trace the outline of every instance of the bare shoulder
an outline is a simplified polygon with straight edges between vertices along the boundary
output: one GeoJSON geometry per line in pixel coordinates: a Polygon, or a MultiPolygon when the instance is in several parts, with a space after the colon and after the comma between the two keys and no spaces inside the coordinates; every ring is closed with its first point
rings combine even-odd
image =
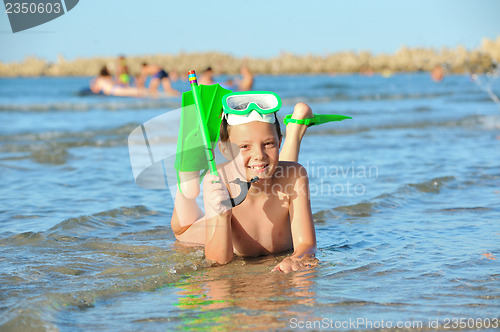
{"type": "Polygon", "coordinates": [[[287,179],[292,181],[295,180],[307,178],[307,170],[302,165],[297,162],[287,161],[279,161],[278,167],[276,169],[275,174],[275,178],[280,179],[287,179]]]}
{"type": "Polygon", "coordinates": [[[305,167],[300,164],[296,162],[284,161],[280,161],[274,175],[276,183],[279,183],[278,189],[279,187],[289,198],[292,201],[298,198],[302,197],[309,198],[309,184],[307,172],[305,167]]]}

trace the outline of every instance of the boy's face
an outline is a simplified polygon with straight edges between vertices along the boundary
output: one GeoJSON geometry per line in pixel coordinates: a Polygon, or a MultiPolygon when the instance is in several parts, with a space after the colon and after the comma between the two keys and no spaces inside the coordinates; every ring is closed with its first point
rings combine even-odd
{"type": "Polygon", "coordinates": [[[279,160],[279,153],[280,141],[276,133],[275,124],[254,121],[244,124],[232,126],[229,133],[229,141],[238,147],[243,158],[244,166],[246,170],[247,179],[257,176],[262,180],[271,178],[275,171],[279,160]]]}

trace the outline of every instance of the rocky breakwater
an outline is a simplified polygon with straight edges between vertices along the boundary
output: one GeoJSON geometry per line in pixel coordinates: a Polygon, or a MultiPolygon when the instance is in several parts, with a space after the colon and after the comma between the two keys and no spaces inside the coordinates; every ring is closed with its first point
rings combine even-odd
{"type": "MultiPolygon", "coordinates": [[[[183,74],[192,69],[200,71],[210,66],[216,74],[237,74],[241,66],[245,64],[254,74],[358,73],[408,72],[429,71],[437,65],[442,66],[447,73],[483,73],[493,71],[500,62],[500,36],[495,40],[483,39],[480,48],[469,50],[462,46],[437,50],[430,48],[410,48],[403,46],[393,54],[373,54],[367,51],[357,52],[341,52],[320,56],[311,54],[302,56],[286,53],[270,58],[240,58],[230,55],[216,52],[198,53],[180,53],[175,55],[165,54],[127,57],[127,62],[130,72],[134,75],[138,74],[143,62],[154,63],[162,66],[168,71],[175,71],[183,74]]],[[[115,57],[85,58],[79,58],[72,60],[66,60],[63,56],[59,56],[57,61],[53,62],[33,57],[27,57],[22,62],[0,63],[0,77],[53,76],[96,76],[103,64],[113,71],[117,62],[115,57]]]]}

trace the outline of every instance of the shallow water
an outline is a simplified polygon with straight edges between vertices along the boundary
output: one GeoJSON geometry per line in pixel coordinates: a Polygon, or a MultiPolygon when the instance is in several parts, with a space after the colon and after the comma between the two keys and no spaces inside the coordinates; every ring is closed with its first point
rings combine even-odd
{"type": "MultiPolygon", "coordinates": [[[[1,330],[54,330],[289,329],[298,328],[369,329],[397,326],[400,321],[412,330],[432,329],[436,318],[443,328],[452,327],[452,318],[473,318],[493,327],[500,317],[500,227],[500,107],[491,99],[492,92],[500,96],[500,78],[481,76],[481,87],[467,76],[450,76],[440,83],[433,83],[427,74],[401,74],[389,78],[353,76],[258,76],[255,89],[275,91],[282,96],[284,105],[281,116],[289,114],[297,100],[309,103],[315,112],[351,115],[353,120],[311,128],[303,141],[300,159],[309,172],[320,265],[313,270],[285,275],[269,272],[286,254],[249,260],[238,258],[227,266],[207,267],[201,247],[184,247],[176,243],[168,225],[173,205],[168,191],[143,189],[134,183],[127,146],[128,135],[141,124],[180,106],[180,99],[135,99],[100,97],[77,97],[76,92],[86,84],[87,78],[0,79],[0,168],[1,172],[0,209],[0,324],[1,330]]],[[[188,91],[187,83],[173,83],[179,90],[188,91]]],[[[478,328],[468,321],[467,329],[478,328]]]]}

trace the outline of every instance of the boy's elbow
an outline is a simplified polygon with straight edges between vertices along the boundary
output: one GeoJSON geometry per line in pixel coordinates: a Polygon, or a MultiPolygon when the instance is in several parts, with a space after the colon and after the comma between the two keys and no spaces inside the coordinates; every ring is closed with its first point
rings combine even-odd
{"type": "Polygon", "coordinates": [[[217,263],[221,265],[224,265],[230,263],[233,259],[233,255],[225,257],[222,257],[218,260],[216,260],[217,263]]]}
{"type": "Polygon", "coordinates": [[[233,259],[233,253],[228,253],[220,252],[213,253],[205,251],[205,255],[208,260],[216,262],[217,264],[224,265],[230,263],[233,259]]]}

